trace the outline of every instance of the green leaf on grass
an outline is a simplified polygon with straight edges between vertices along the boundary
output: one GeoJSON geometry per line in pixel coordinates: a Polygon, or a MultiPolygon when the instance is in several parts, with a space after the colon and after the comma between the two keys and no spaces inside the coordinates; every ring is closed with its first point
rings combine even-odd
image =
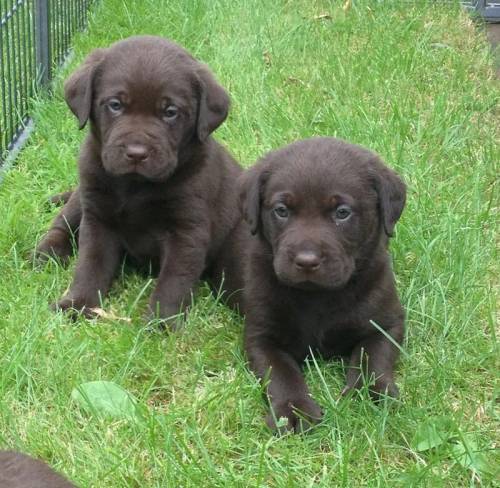
{"type": "Polygon", "coordinates": [[[452,434],[451,433],[452,429],[451,422],[446,417],[433,417],[419,425],[413,439],[412,444],[415,450],[421,452],[434,448],[448,441],[452,434]]]}
{"type": "Polygon", "coordinates": [[[93,414],[114,418],[124,418],[138,420],[140,419],[140,414],[137,403],[133,396],[127,391],[115,383],[108,381],[93,381],[84,383],[73,389],[71,396],[76,403],[85,410],[93,414]]]}
{"type": "Polygon", "coordinates": [[[450,446],[450,452],[455,461],[467,469],[475,471],[482,474],[492,474],[494,470],[490,464],[486,455],[478,449],[477,444],[474,439],[470,434],[466,434],[465,436],[450,446]]]}

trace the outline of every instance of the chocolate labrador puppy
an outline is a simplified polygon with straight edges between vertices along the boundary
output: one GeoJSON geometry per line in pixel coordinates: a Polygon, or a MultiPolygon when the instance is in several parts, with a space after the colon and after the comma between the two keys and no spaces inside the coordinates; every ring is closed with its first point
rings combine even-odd
{"type": "Polygon", "coordinates": [[[21,453],[12,451],[0,451],[0,488],[73,488],[77,486],[67,480],[43,462],[21,453]]]}
{"type": "MultiPolygon", "coordinates": [[[[37,254],[67,258],[72,251],[71,234],[79,227],[78,243],[79,255],[72,285],[67,293],[56,305],[57,309],[82,311],[88,317],[107,293],[124,254],[136,261],[158,271],[159,277],[149,305],[149,317],[168,319],[182,311],[190,303],[191,292],[239,217],[234,181],[241,171],[228,152],[209,135],[227,118],[229,97],[207,68],[177,44],[159,37],[141,36],[123,40],[106,49],[95,49],[65,84],[65,100],[83,128],[90,120],[90,131],[81,149],[79,160],[80,184],[37,249],[37,254]]],[[[178,322],[173,318],[169,323],[174,327],[178,322]]]]}
{"type": "Polygon", "coordinates": [[[374,154],[366,149],[332,138],[316,138],[298,142],[270,153],[242,176],[241,206],[244,219],[233,232],[221,252],[216,271],[219,281],[224,276],[223,286],[231,303],[238,306],[246,316],[245,347],[251,368],[259,378],[269,378],[267,392],[272,407],[266,423],[276,429],[276,420],[285,417],[287,430],[302,430],[321,418],[321,409],[311,397],[299,366],[311,349],[326,357],[347,357],[349,364],[345,392],[361,386],[364,380],[369,381],[372,394],[397,396],[398,390],[394,382],[393,369],[404,333],[404,313],[397,294],[388,250],[388,242],[405,204],[405,186],[399,177],[374,154]]]}

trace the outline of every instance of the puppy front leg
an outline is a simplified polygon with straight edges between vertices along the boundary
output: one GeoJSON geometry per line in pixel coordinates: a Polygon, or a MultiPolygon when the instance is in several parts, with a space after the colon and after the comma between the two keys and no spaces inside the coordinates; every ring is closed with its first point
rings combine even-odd
{"type": "Polygon", "coordinates": [[[320,421],[322,416],[322,410],[311,397],[300,368],[296,360],[288,353],[266,342],[246,340],[246,350],[251,368],[258,377],[262,379],[269,378],[267,393],[272,411],[266,417],[266,424],[273,430],[284,432],[288,431],[299,432],[307,430],[314,424],[320,421]],[[287,421],[286,425],[280,425],[279,419],[284,417],[287,421]]]}
{"type": "Polygon", "coordinates": [[[67,262],[73,251],[72,240],[72,236],[76,235],[82,216],[79,191],[77,188],[69,197],[67,202],[56,217],[47,233],[37,247],[35,251],[35,258],[42,262],[47,260],[51,256],[59,259],[63,263],[67,262]]]}
{"type": "Polygon", "coordinates": [[[206,265],[206,250],[208,246],[203,239],[174,236],[169,243],[167,254],[162,263],[157,283],[149,303],[148,319],[160,319],[174,331],[182,326],[182,319],[178,315],[183,313],[191,301],[191,294],[201,277],[206,265]]]}
{"type": "MultiPolygon", "coordinates": [[[[378,400],[381,396],[386,394],[395,398],[398,396],[399,392],[398,388],[394,381],[394,366],[399,354],[397,347],[387,338],[379,332],[373,334],[358,344],[354,349],[350,358],[346,379],[347,379],[346,386],[343,391],[343,395],[352,389],[360,388],[363,382],[363,376],[368,380],[374,380],[374,384],[370,388],[370,394],[374,400],[378,400]]],[[[403,338],[403,326],[396,326],[386,331],[397,343],[401,343],[403,338]]]]}
{"type": "Polygon", "coordinates": [[[79,255],[72,284],[67,294],[55,305],[56,309],[66,310],[73,309],[81,312],[89,318],[94,315],[90,309],[100,304],[100,299],[108,292],[119,263],[121,255],[121,248],[118,236],[96,218],[91,215],[84,214],[80,227],[79,242],[79,255]]]}

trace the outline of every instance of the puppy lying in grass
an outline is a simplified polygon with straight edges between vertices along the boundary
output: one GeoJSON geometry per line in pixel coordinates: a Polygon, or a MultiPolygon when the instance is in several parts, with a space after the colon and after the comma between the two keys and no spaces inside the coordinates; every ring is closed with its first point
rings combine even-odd
{"type": "Polygon", "coordinates": [[[245,315],[245,347],[251,368],[259,378],[269,378],[267,389],[271,410],[266,422],[273,429],[277,427],[277,419],[286,418],[285,430],[301,430],[320,420],[322,411],[309,394],[300,366],[311,349],[325,357],[347,357],[349,365],[344,393],[361,386],[364,380],[370,381],[370,390],[375,398],[384,395],[396,396],[399,392],[394,381],[393,369],[404,334],[404,313],[397,294],[388,251],[388,241],[403,210],[406,192],[402,180],[374,154],[366,149],[332,138],[316,138],[297,142],[270,153],[242,176],[241,208],[244,219],[231,234],[218,259],[216,273],[231,304],[238,307],[245,315]]]}

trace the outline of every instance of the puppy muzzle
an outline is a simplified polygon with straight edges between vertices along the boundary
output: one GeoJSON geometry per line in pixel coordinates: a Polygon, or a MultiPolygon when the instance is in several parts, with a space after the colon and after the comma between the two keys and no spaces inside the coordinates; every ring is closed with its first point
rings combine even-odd
{"type": "Polygon", "coordinates": [[[162,181],[167,179],[175,170],[178,164],[177,155],[169,151],[162,151],[152,146],[136,143],[124,145],[123,144],[104,147],[102,154],[102,158],[104,169],[110,174],[116,176],[131,175],[135,174],[151,181],[162,181]]]}
{"type": "Polygon", "coordinates": [[[333,256],[323,253],[318,249],[314,250],[309,249],[305,250],[282,252],[278,251],[275,255],[273,264],[276,275],[280,281],[288,286],[304,289],[338,289],[343,287],[349,280],[354,272],[355,266],[354,260],[348,256],[333,256]]]}

